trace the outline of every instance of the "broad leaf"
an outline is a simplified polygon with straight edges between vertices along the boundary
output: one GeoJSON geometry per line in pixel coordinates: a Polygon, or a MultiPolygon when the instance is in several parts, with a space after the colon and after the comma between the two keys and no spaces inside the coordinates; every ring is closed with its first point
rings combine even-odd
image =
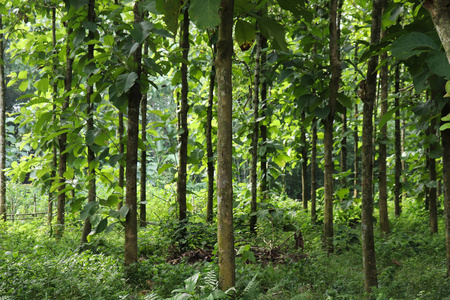
{"type": "Polygon", "coordinates": [[[116,85],[117,91],[120,95],[128,92],[130,89],[135,83],[138,77],[138,76],[135,72],[131,72],[129,73],[121,74],[117,79],[116,85]]]}
{"type": "Polygon", "coordinates": [[[242,51],[245,51],[249,49],[252,45],[255,39],[256,34],[255,25],[250,23],[243,20],[238,20],[235,27],[235,37],[238,44],[242,51]]]}
{"type": "Polygon", "coordinates": [[[431,37],[423,33],[417,32],[412,32],[403,36],[402,36],[392,43],[391,47],[391,51],[394,56],[400,60],[404,60],[421,53],[425,51],[428,51],[433,49],[438,50],[439,48],[431,37]]]}
{"type": "Polygon", "coordinates": [[[450,79],[450,65],[447,58],[445,54],[445,52],[436,50],[431,52],[427,55],[426,62],[431,72],[440,76],[442,76],[446,78],[446,79],[450,79]]]}
{"type": "Polygon", "coordinates": [[[200,30],[202,30],[217,26],[219,25],[220,21],[219,15],[219,11],[221,0],[192,0],[189,9],[189,14],[192,21],[200,30]]]}
{"type": "Polygon", "coordinates": [[[104,218],[97,226],[95,230],[96,235],[97,234],[100,233],[106,229],[107,227],[108,222],[107,218],[104,218]]]}
{"type": "Polygon", "coordinates": [[[285,30],[283,26],[274,20],[270,18],[264,17],[258,17],[258,25],[262,33],[265,37],[271,41],[273,48],[284,51],[288,51],[288,45],[285,38],[285,30]]]}
{"type": "Polygon", "coordinates": [[[80,218],[83,220],[85,220],[92,215],[98,210],[99,206],[98,202],[88,202],[81,211],[80,214],[80,218]]]}

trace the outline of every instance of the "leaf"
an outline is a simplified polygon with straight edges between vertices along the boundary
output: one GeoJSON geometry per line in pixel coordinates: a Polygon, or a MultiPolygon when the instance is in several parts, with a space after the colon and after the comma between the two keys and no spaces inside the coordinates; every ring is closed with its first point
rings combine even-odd
{"type": "Polygon", "coordinates": [[[153,27],[153,24],[148,21],[142,21],[144,22],[136,23],[133,25],[133,29],[131,31],[131,35],[135,42],[140,43],[141,43],[149,36],[150,32],[153,27]]]}
{"type": "Polygon", "coordinates": [[[330,112],[330,107],[328,106],[323,107],[325,108],[316,108],[315,113],[316,117],[320,118],[321,119],[325,119],[328,115],[330,112]]]}
{"type": "Polygon", "coordinates": [[[243,20],[239,20],[236,22],[235,31],[235,37],[238,44],[242,51],[246,51],[251,48],[252,45],[255,39],[256,34],[255,25],[250,23],[243,20]]]}
{"type": "Polygon", "coordinates": [[[84,40],[85,36],[85,32],[84,28],[79,28],[81,29],[78,29],[75,36],[73,40],[73,47],[75,48],[84,40]]]}
{"type": "Polygon", "coordinates": [[[352,109],[353,108],[353,104],[351,98],[346,95],[342,93],[339,93],[338,96],[338,101],[344,106],[348,109],[352,109]]]}
{"type": "Polygon", "coordinates": [[[119,210],[120,217],[124,218],[128,213],[129,212],[129,208],[125,203],[119,210]]]}
{"type": "Polygon", "coordinates": [[[89,2],[89,0],[70,0],[70,6],[72,6],[76,9],[78,9],[88,4],[89,2]]]}
{"type": "Polygon", "coordinates": [[[450,114],[447,115],[441,118],[441,120],[446,122],[450,121],[450,114]]]}
{"type": "Polygon", "coordinates": [[[429,68],[433,73],[446,78],[446,79],[450,79],[450,65],[446,56],[445,52],[441,51],[432,51],[427,55],[426,60],[425,60],[429,68]]]}
{"type": "Polygon", "coordinates": [[[158,175],[160,175],[167,169],[174,166],[173,164],[165,164],[159,168],[158,169],[158,175]]]}
{"type": "Polygon", "coordinates": [[[98,202],[94,202],[96,201],[87,203],[81,211],[80,213],[80,217],[82,220],[86,220],[87,218],[91,216],[98,210],[99,206],[98,202]]]}
{"type": "Polygon", "coordinates": [[[272,19],[265,17],[258,17],[258,25],[260,29],[262,34],[271,41],[273,48],[287,52],[288,50],[288,45],[285,38],[285,32],[284,27],[272,19]]]}
{"type": "Polygon", "coordinates": [[[192,0],[189,9],[189,13],[191,20],[200,30],[204,30],[213,27],[218,26],[220,22],[219,14],[219,10],[221,1],[219,0],[192,0]]]}
{"type": "Polygon", "coordinates": [[[111,217],[119,219],[121,215],[120,215],[119,211],[114,210],[110,210],[108,214],[110,215],[108,216],[112,216],[111,217]]]}
{"type": "Polygon", "coordinates": [[[450,129],[450,121],[449,123],[445,123],[442,125],[441,125],[439,129],[441,130],[439,131],[443,131],[447,129],[450,129]]]}
{"type": "Polygon", "coordinates": [[[394,107],[388,111],[381,117],[378,125],[379,129],[380,129],[385,126],[388,121],[392,118],[392,115],[401,107],[394,107]]]}
{"type": "Polygon", "coordinates": [[[159,12],[164,14],[163,19],[166,24],[168,29],[173,33],[175,34],[177,33],[178,25],[178,17],[180,13],[181,3],[179,0],[157,0],[156,3],[156,8],[159,12]]]}
{"type": "Polygon", "coordinates": [[[97,234],[103,232],[107,227],[108,222],[107,218],[104,218],[97,226],[95,230],[95,234],[97,234]]]}
{"type": "Polygon", "coordinates": [[[349,193],[349,189],[347,188],[342,188],[336,192],[337,195],[341,200],[345,198],[349,193]]]}
{"type": "MultiPolygon", "coordinates": [[[[447,81],[445,86],[446,94],[445,93],[444,97],[450,97],[450,80],[448,81],[447,81]]],[[[445,121],[450,121],[450,119],[448,120],[445,121]]]]}
{"type": "Polygon", "coordinates": [[[111,47],[112,46],[114,45],[114,37],[111,35],[107,35],[103,37],[104,44],[106,44],[106,45],[111,47]]]}
{"type": "Polygon", "coordinates": [[[121,74],[117,79],[116,86],[118,94],[120,95],[128,92],[135,83],[138,76],[135,72],[131,72],[129,73],[121,74]]]}
{"type": "Polygon", "coordinates": [[[108,234],[113,231],[114,228],[117,223],[113,223],[109,225],[106,229],[104,234],[108,234]]]}
{"type": "Polygon", "coordinates": [[[428,51],[432,49],[439,50],[439,48],[431,37],[423,33],[417,32],[412,32],[402,36],[392,43],[391,48],[391,52],[396,58],[401,60],[405,60],[411,57],[419,54],[425,51],[428,51]]]}

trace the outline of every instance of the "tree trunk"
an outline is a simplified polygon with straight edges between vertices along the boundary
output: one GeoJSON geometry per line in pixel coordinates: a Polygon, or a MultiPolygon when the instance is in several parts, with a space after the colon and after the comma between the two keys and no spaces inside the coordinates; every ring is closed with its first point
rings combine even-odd
{"type": "Polygon", "coordinates": [[[430,224],[430,228],[431,234],[437,233],[438,231],[437,201],[437,194],[436,185],[437,179],[436,166],[436,162],[432,155],[437,149],[437,144],[433,141],[432,137],[436,137],[436,118],[432,118],[429,130],[430,139],[429,154],[430,154],[427,159],[428,160],[429,180],[430,185],[429,188],[429,204],[430,224]]]}
{"type": "MultiPolygon", "coordinates": [[[[344,112],[342,115],[342,136],[341,145],[340,158],[340,162],[341,172],[346,172],[347,168],[347,116],[347,108],[344,107],[344,112]]],[[[347,186],[347,176],[342,176],[341,179],[341,187],[344,188],[347,186]]]]}
{"type": "Polygon", "coordinates": [[[333,145],[333,125],[340,78],[340,66],[338,50],[339,44],[337,23],[338,25],[337,14],[338,0],[331,0],[330,17],[330,55],[331,71],[330,92],[328,104],[330,111],[329,115],[326,117],[324,127],[324,158],[325,162],[324,195],[325,206],[324,211],[324,248],[329,253],[333,253],[333,182],[334,164],[332,159],[333,145]]]}
{"type": "Polygon", "coordinates": [[[233,12],[234,0],[221,0],[219,32],[217,46],[217,53],[216,64],[218,91],[218,117],[217,150],[218,167],[217,174],[218,235],[219,277],[219,288],[224,291],[235,286],[235,258],[233,225],[233,189],[232,184],[233,180],[232,167],[232,80],[231,82],[232,69],[231,60],[233,52],[233,39],[232,35],[233,23],[233,12]]]}
{"type": "MultiPolygon", "coordinates": [[[[363,114],[362,155],[362,206],[361,213],[363,257],[364,265],[365,291],[368,293],[372,293],[372,287],[377,287],[377,274],[375,256],[373,224],[373,198],[372,189],[373,161],[372,157],[373,145],[372,134],[373,136],[373,121],[372,123],[374,105],[376,98],[378,55],[374,55],[369,59],[366,84],[365,94],[362,100],[364,101],[363,114]]],[[[371,32],[371,44],[376,45],[380,40],[381,19],[382,9],[382,4],[381,0],[374,0],[373,3],[371,32]]]]}
{"type": "Polygon", "coordinates": [[[317,186],[316,179],[316,170],[317,164],[316,166],[317,148],[317,126],[318,126],[316,118],[314,118],[312,122],[312,131],[311,154],[310,164],[311,168],[311,219],[312,223],[316,223],[317,219],[316,210],[316,190],[317,186]]]}
{"type": "MultiPolygon", "coordinates": [[[[444,198],[444,204],[445,226],[446,248],[447,273],[447,277],[450,277],[450,129],[447,129],[441,132],[441,136],[443,155],[443,176],[444,198]]],[[[450,104],[446,104],[442,110],[441,117],[447,116],[450,112],[450,104]]]]}
{"type": "Polygon", "coordinates": [[[255,58],[254,79],[253,102],[253,127],[251,147],[251,154],[252,158],[251,171],[250,180],[251,178],[251,204],[250,227],[250,233],[256,233],[256,228],[257,218],[256,214],[257,210],[257,184],[258,178],[257,174],[258,156],[259,123],[259,96],[260,74],[260,67],[261,45],[261,35],[259,32],[256,37],[255,53],[254,60],[255,58]]]}
{"type": "Polygon", "coordinates": [[[181,65],[181,96],[179,118],[181,132],[179,136],[179,161],[178,170],[177,193],[177,201],[179,208],[179,221],[186,219],[186,201],[187,159],[188,130],[187,117],[189,108],[188,103],[188,74],[187,63],[184,63],[188,60],[189,48],[189,18],[188,5],[184,6],[183,20],[181,24],[180,47],[182,50],[183,62],[181,65]]]}
{"type": "MultiPolygon", "coordinates": [[[[146,227],[147,222],[146,219],[147,212],[146,211],[146,196],[147,174],[147,164],[146,166],[147,158],[147,153],[146,149],[142,149],[141,152],[140,180],[141,178],[140,187],[140,227],[146,227]]],[[[146,130],[147,122],[147,103],[148,101],[147,92],[142,95],[141,112],[141,138],[143,143],[146,144],[147,138],[146,130]]],[[[147,40],[144,45],[144,56],[148,56],[148,50],[149,46],[147,40]]]]}
{"type": "MultiPolygon", "coordinates": [[[[5,75],[4,64],[0,62],[0,218],[4,221],[6,221],[6,177],[4,171],[6,164],[6,113],[5,109],[6,105],[6,80],[5,75]]],[[[4,62],[4,45],[3,24],[2,15],[0,12],[0,61],[4,62]]]]}
{"type": "MultiPolygon", "coordinates": [[[[378,169],[379,171],[378,176],[379,184],[378,182],[379,190],[379,203],[380,225],[380,230],[385,234],[389,234],[389,225],[387,196],[387,145],[388,141],[387,134],[387,123],[380,129],[379,148],[378,169]]],[[[387,52],[384,52],[381,56],[381,60],[385,60],[386,62],[380,69],[380,74],[381,94],[380,92],[381,108],[380,119],[388,112],[388,86],[389,72],[388,74],[387,52]]],[[[383,12],[387,5],[387,0],[382,0],[383,12]]],[[[382,40],[386,35],[386,31],[382,29],[381,36],[382,40]]]]}
{"type": "MultiPolygon", "coordinates": [[[[88,145],[87,155],[88,167],[89,188],[88,195],[88,203],[96,201],[96,176],[94,163],[95,159],[95,155],[94,151],[90,145],[88,145]]],[[[93,102],[92,104],[91,99],[93,92],[93,86],[87,83],[87,90],[86,94],[87,104],[87,132],[94,130],[94,122],[93,115],[94,111],[93,102]]],[[[92,228],[89,217],[85,219],[85,220],[82,232],[81,241],[82,244],[87,243],[87,237],[91,231],[92,228]]],[[[88,17],[87,15],[88,22],[95,23],[95,0],[89,0],[88,9],[88,17]]],[[[88,44],[87,60],[89,61],[93,60],[94,56],[94,44],[88,44]]],[[[90,41],[95,39],[95,35],[93,31],[89,31],[88,37],[90,41]]],[[[90,64],[95,66],[94,62],[90,64]]],[[[91,75],[88,75],[88,81],[91,75]]]]}
{"type": "MultiPolygon", "coordinates": [[[[119,154],[124,155],[125,155],[124,142],[123,144],[122,140],[124,136],[124,120],[123,113],[119,111],[118,120],[119,120],[118,129],[119,149],[119,154]]],[[[121,189],[121,198],[117,206],[117,210],[118,210],[122,207],[123,203],[123,194],[125,183],[124,176],[125,178],[125,168],[120,162],[119,167],[119,173],[118,184],[121,189]]]]}
{"type": "Polygon", "coordinates": [[[212,54],[213,60],[210,73],[209,80],[209,93],[207,113],[206,133],[207,155],[207,162],[208,184],[207,212],[206,220],[210,223],[213,221],[213,208],[214,186],[214,155],[212,141],[212,120],[213,116],[214,94],[215,84],[216,70],[214,62],[216,55],[216,48],[214,44],[211,48],[212,48],[212,54]]]}
{"type": "MultiPolygon", "coordinates": [[[[139,45],[134,55],[135,70],[138,78],[128,93],[128,133],[126,159],[126,186],[125,203],[129,210],[126,216],[125,225],[125,233],[124,262],[127,267],[137,261],[137,172],[138,150],[139,128],[139,114],[140,102],[142,98],[142,94],[140,88],[141,66],[141,57],[142,45],[139,45]]],[[[140,1],[136,1],[134,8],[134,22],[137,23],[141,22],[141,16],[138,5],[140,1]]]]}
{"type": "MultiPolygon", "coordinates": [[[[64,229],[65,217],[65,205],[66,195],[64,191],[66,186],[65,183],[64,173],[66,172],[67,157],[67,153],[65,153],[67,137],[67,133],[64,133],[59,136],[59,164],[58,168],[59,182],[57,206],[57,225],[55,229],[55,234],[56,238],[62,237],[64,229]]],[[[73,59],[70,55],[71,50],[70,45],[70,35],[72,32],[72,28],[68,25],[67,39],[66,52],[66,71],[64,83],[66,93],[71,90],[72,80],[72,71],[73,59]]],[[[65,110],[69,107],[70,98],[68,95],[64,100],[61,110],[61,126],[65,125],[64,122],[64,114],[65,110]]]]}
{"type": "Polygon", "coordinates": [[[302,194],[302,200],[303,208],[306,212],[308,209],[308,186],[307,165],[307,156],[308,150],[306,138],[305,117],[306,119],[305,112],[306,111],[303,111],[301,117],[302,126],[301,135],[301,141],[302,145],[301,149],[302,163],[301,172],[302,194]]]}
{"type": "Polygon", "coordinates": [[[355,104],[354,107],[355,122],[353,138],[354,138],[354,184],[354,198],[358,198],[359,194],[358,192],[359,178],[360,174],[359,173],[359,157],[358,153],[359,145],[358,147],[359,142],[358,121],[357,123],[358,113],[358,104],[355,104]]]}
{"type": "MultiPolygon", "coordinates": [[[[267,154],[266,150],[267,144],[267,126],[265,125],[268,120],[264,119],[264,120],[260,127],[261,144],[264,149],[262,152],[260,160],[261,160],[261,182],[260,186],[262,199],[261,201],[265,201],[268,196],[267,159],[267,154]]],[[[261,117],[267,117],[267,112],[266,114],[267,106],[267,82],[266,78],[262,75],[261,82],[261,117]]],[[[267,58],[265,50],[261,55],[261,64],[262,74],[265,74],[267,58]]],[[[261,39],[261,48],[263,49],[267,48],[267,39],[262,36],[261,39]]]]}
{"type": "MultiPolygon", "coordinates": [[[[395,97],[394,104],[397,109],[395,112],[395,178],[394,197],[395,215],[396,217],[400,216],[401,210],[401,206],[402,184],[401,180],[402,172],[402,166],[401,155],[402,151],[401,144],[401,139],[400,116],[400,111],[399,107],[400,105],[400,101],[399,97],[395,97]]],[[[397,65],[395,71],[395,94],[398,95],[400,88],[400,67],[401,66],[397,65]]]]}
{"type": "Polygon", "coordinates": [[[446,53],[448,60],[450,64],[450,8],[449,10],[450,4],[450,0],[424,0],[423,5],[429,12],[431,16],[437,32],[440,38],[442,44],[446,53]]]}

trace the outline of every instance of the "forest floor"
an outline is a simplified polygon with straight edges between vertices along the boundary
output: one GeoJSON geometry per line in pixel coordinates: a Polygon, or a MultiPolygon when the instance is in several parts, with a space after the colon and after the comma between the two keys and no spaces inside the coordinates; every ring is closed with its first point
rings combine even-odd
{"type": "MultiPolygon", "coordinates": [[[[197,216],[192,215],[189,221],[181,226],[173,217],[159,217],[149,226],[139,230],[139,262],[129,270],[125,270],[123,263],[123,229],[118,227],[107,235],[94,236],[91,243],[84,247],[80,248],[81,220],[74,217],[68,217],[64,236],[58,241],[52,237],[44,218],[31,221],[0,222],[0,299],[168,299],[218,299],[225,296],[217,288],[217,259],[214,247],[216,239],[216,227],[205,223],[197,216]]],[[[258,211],[259,223],[257,236],[248,235],[246,212],[237,209],[235,217],[236,241],[236,299],[360,299],[364,297],[363,286],[362,253],[360,240],[361,230],[357,222],[348,223],[351,215],[344,216],[338,211],[335,226],[335,252],[328,256],[321,248],[322,224],[312,225],[308,214],[300,208],[300,204],[291,200],[280,200],[270,209],[258,211]]],[[[439,234],[430,235],[427,212],[415,206],[405,207],[401,217],[391,219],[391,233],[383,238],[376,229],[376,250],[379,288],[373,292],[373,299],[450,299],[450,280],[445,277],[445,238],[443,232],[443,219],[441,211],[439,234]]]]}

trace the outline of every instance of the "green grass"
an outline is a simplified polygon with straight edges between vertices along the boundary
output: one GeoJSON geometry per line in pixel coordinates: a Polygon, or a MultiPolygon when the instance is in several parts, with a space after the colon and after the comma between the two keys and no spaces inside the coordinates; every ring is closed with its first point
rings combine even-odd
{"type": "MultiPolygon", "coordinates": [[[[214,255],[212,261],[200,261],[189,263],[183,258],[175,266],[167,262],[167,257],[190,249],[203,248],[214,249],[216,226],[203,224],[203,205],[195,201],[203,201],[200,190],[191,201],[197,213],[191,215],[188,223],[181,225],[175,220],[168,189],[150,189],[149,194],[148,219],[154,223],[139,231],[139,262],[128,271],[123,266],[123,230],[119,225],[107,235],[96,235],[86,251],[81,251],[79,245],[82,223],[77,216],[68,216],[65,236],[58,241],[51,237],[45,218],[35,220],[0,223],[0,296],[12,299],[164,299],[185,293],[191,295],[193,299],[202,299],[213,294],[217,297],[224,296],[217,291],[217,259],[214,255]],[[188,233],[184,238],[179,228],[186,228],[188,233]]],[[[266,213],[266,206],[261,206],[258,235],[254,237],[248,234],[245,219],[245,201],[241,201],[236,210],[236,248],[251,244],[250,252],[257,258],[253,261],[249,256],[238,256],[236,262],[236,299],[360,299],[364,297],[363,284],[362,253],[360,238],[360,226],[350,228],[342,223],[335,224],[335,254],[327,255],[321,248],[322,224],[312,225],[308,214],[302,211],[300,204],[280,197],[266,213]],[[301,250],[294,249],[293,231],[285,231],[290,225],[302,230],[305,248],[302,259],[298,259],[301,250]],[[279,252],[280,256],[272,262],[267,259],[259,260],[259,255],[270,248],[279,252]]],[[[444,223],[440,221],[438,234],[430,235],[427,214],[414,203],[410,205],[406,201],[401,218],[391,218],[391,233],[383,238],[376,228],[376,250],[379,287],[374,291],[373,299],[450,299],[450,280],[445,278],[445,241],[443,233],[444,223]]],[[[357,214],[358,209],[353,209],[348,213],[357,214]]]]}

